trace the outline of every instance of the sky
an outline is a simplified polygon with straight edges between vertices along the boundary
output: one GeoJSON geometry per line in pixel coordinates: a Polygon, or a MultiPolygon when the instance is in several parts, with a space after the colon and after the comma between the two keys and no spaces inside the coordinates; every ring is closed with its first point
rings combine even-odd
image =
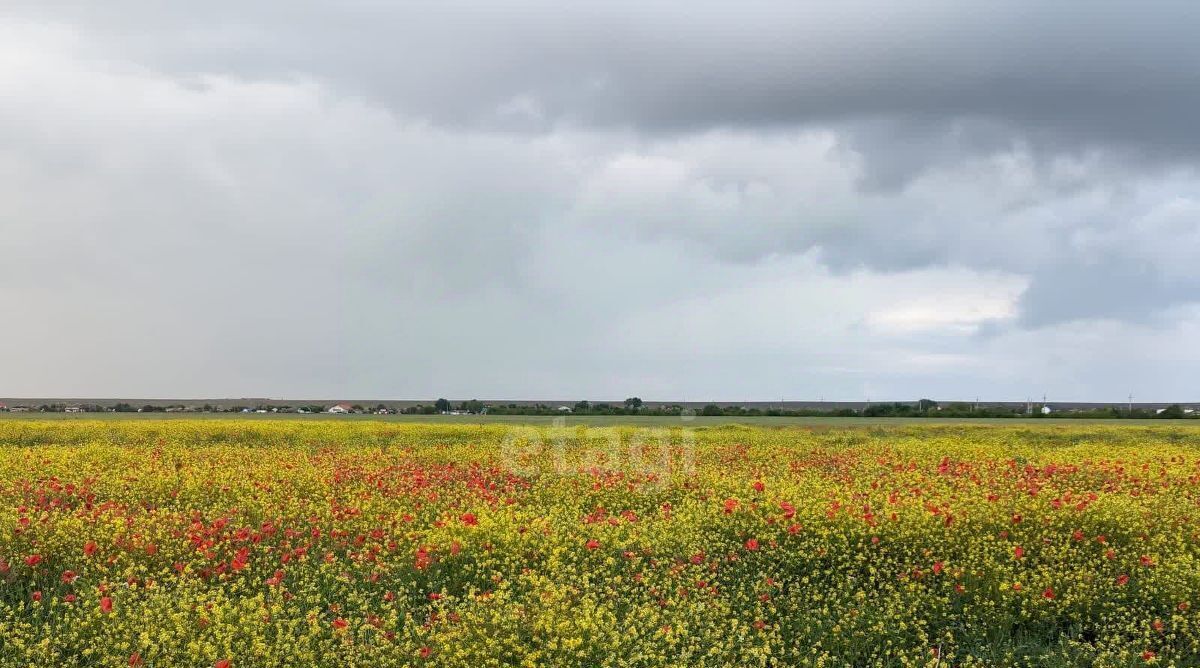
{"type": "Polygon", "coordinates": [[[1200,6],[1193,2],[1072,2],[940,0],[798,3],[790,0],[377,2],[334,0],[239,2],[5,0],[0,6],[0,384],[0,396],[129,397],[577,398],[709,401],[957,399],[1111,401],[1200,401],[1200,48],[1200,6]]]}

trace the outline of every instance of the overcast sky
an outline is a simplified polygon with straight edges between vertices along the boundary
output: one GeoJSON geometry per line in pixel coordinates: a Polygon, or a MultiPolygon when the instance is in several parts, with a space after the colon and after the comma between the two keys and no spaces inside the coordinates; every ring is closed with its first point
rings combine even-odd
{"type": "Polygon", "coordinates": [[[0,396],[511,398],[701,400],[988,398],[1200,400],[1200,3],[1186,2],[915,1],[566,2],[140,1],[4,0],[0,13],[0,396]]]}

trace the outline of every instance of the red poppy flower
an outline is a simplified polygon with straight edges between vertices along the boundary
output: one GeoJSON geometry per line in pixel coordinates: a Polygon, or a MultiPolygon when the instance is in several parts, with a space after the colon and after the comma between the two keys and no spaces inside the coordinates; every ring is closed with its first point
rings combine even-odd
{"type": "Polygon", "coordinates": [[[459,518],[463,523],[469,526],[474,526],[478,524],[478,521],[476,517],[473,513],[465,513],[459,518]]]}
{"type": "Polygon", "coordinates": [[[348,625],[348,623],[345,619],[338,617],[340,618],[336,618],[332,621],[332,625],[334,629],[339,630],[345,629],[348,625]]]}
{"type": "Polygon", "coordinates": [[[598,540],[594,539],[589,539],[585,545],[586,549],[590,550],[594,550],[600,548],[600,544],[598,540]]]}
{"type": "Polygon", "coordinates": [[[1024,555],[1024,551],[1022,547],[1018,545],[1014,547],[1013,555],[1015,559],[1022,559],[1024,555]]]}
{"type": "Polygon", "coordinates": [[[1130,578],[1127,574],[1120,574],[1116,579],[1116,586],[1123,586],[1127,584],[1130,578]]]}
{"type": "Polygon", "coordinates": [[[431,655],[432,651],[430,647],[426,646],[422,646],[419,651],[419,656],[423,659],[427,659],[431,655]]]}
{"type": "Polygon", "coordinates": [[[241,570],[248,564],[249,548],[241,548],[235,555],[230,564],[232,570],[237,571],[241,570]]]}
{"type": "Polygon", "coordinates": [[[936,575],[942,574],[943,569],[943,563],[940,561],[935,561],[932,567],[932,572],[936,575]]]}
{"type": "Polygon", "coordinates": [[[796,514],[796,510],[793,504],[786,501],[781,501],[779,505],[782,510],[785,519],[791,519],[796,514]]]}
{"type": "Polygon", "coordinates": [[[36,566],[43,561],[43,557],[39,554],[31,554],[25,558],[25,563],[31,568],[36,566]]]}
{"type": "Polygon", "coordinates": [[[112,598],[105,596],[100,599],[100,607],[103,613],[110,613],[112,610],[112,598]]]}
{"type": "Polygon", "coordinates": [[[764,491],[765,487],[763,482],[757,479],[752,486],[755,492],[760,493],[764,491]]]}
{"type": "Polygon", "coordinates": [[[1043,591],[1042,595],[1045,599],[1049,600],[1053,600],[1055,597],[1055,593],[1052,588],[1048,587],[1043,591]]]}
{"type": "Polygon", "coordinates": [[[84,545],[83,550],[85,556],[93,556],[96,552],[98,548],[96,542],[88,540],[84,545]]]}
{"type": "Polygon", "coordinates": [[[79,577],[77,574],[70,570],[66,570],[61,574],[61,579],[63,583],[70,584],[74,583],[79,577]]]}
{"type": "Polygon", "coordinates": [[[730,514],[738,507],[739,503],[737,499],[727,498],[724,502],[724,511],[726,514],[730,514]]]}
{"type": "Polygon", "coordinates": [[[232,663],[230,659],[222,659],[214,662],[214,668],[232,668],[232,663]]]}
{"type": "Polygon", "coordinates": [[[1156,653],[1150,650],[1146,650],[1141,654],[1141,658],[1145,661],[1148,662],[1157,657],[1156,653]]]}
{"type": "Polygon", "coordinates": [[[128,662],[128,666],[134,667],[142,665],[144,662],[139,652],[135,652],[130,655],[128,662]]]}
{"type": "Polygon", "coordinates": [[[750,551],[757,551],[759,548],[759,543],[756,538],[751,538],[746,540],[745,544],[745,548],[750,551]]]}
{"type": "Polygon", "coordinates": [[[42,595],[41,591],[34,591],[31,596],[33,601],[41,601],[42,599],[42,595]]]}

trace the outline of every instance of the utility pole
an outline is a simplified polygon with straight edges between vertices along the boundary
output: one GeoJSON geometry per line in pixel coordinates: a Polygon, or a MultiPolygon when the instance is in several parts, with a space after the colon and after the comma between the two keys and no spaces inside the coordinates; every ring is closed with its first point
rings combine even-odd
{"type": "Polygon", "coordinates": [[[1132,410],[1133,396],[1131,392],[1128,397],[1128,412],[1131,417],[1132,415],[1132,410]]]}

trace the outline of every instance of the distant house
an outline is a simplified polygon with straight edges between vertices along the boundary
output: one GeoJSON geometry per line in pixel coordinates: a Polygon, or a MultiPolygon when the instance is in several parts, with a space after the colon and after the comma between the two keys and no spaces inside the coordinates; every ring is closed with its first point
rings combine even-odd
{"type": "Polygon", "coordinates": [[[1052,414],[1053,410],[1050,406],[1046,405],[1043,405],[1040,410],[1043,415],[1047,415],[1052,414]]]}
{"type": "Polygon", "coordinates": [[[572,412],[572,408],[568,406],[564,405],[562,405],[557,408],[558,412],[568,413],[572,412]]]}
{"type": "Polygon", "coordinates": [[[29,412],[30,408],[27,406],[15,406],[9,409],[10,412],[29,412]]]}
{"type": "Polygon", "coordinates": [[[338,403],[328,409],[328,413],[342,414],[346,414],[352,412],[352,407],[350,404],[342,402],[343,403],[338,403]]]}
{"type": "Polygon", "coordinates": [[[75,405],[65,406],[64,411],[66,413],[81,413],[85,411],[81,406],[75,405]]]}
{"type": "Polygon", "coordinates": [[[9,410],[8,409],[7,405],[2,402],[0,402],[0,412],[6,412],[9,410]]]}

